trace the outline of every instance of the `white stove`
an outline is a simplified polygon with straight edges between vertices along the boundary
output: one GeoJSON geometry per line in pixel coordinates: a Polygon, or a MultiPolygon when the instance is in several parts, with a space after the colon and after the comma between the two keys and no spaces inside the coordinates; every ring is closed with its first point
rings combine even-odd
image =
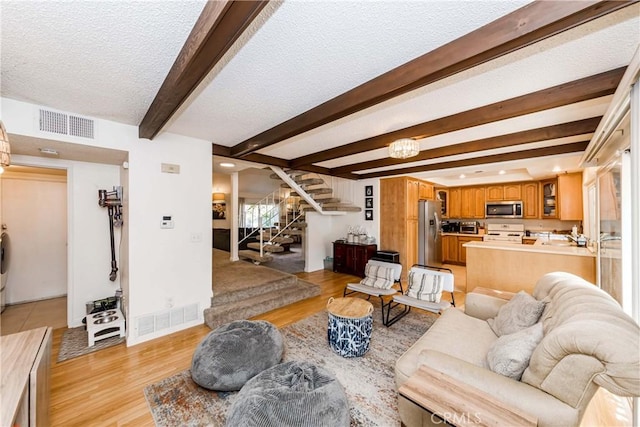
{"type": "Polygon", "coordinates": [[[483,241],[490,241],[506,243],[522,244],[524,233],[524,224],[487,224],[486,233],[483,237],[483,241]]]}

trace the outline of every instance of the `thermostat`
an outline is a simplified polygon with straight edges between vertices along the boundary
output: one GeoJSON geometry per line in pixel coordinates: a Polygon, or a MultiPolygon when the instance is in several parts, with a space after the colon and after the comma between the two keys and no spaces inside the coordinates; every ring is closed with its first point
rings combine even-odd
{"type": "Polygon", "coordinates": [[[172,220],[172,216],[168,215],[162,217],[161,225],[161,229],[173,229],[174,227],[174,221],[172,220]]]}

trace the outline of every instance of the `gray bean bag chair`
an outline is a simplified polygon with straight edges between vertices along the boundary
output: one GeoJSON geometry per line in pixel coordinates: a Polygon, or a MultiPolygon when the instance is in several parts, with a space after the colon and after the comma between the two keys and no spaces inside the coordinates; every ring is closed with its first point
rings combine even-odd
{"type": "Polygon", "coordinates": [[[337,427],[350,425],[349,405],[343,387],[329,371],[306,362],[293,361],[280,364],[266,370],[249,380],[240,391],[227,412],[226,427],[287,427],[337,427]]]}
{"type": "Polygon", "coordinates": [[[210,390],[225,391],[235,391],[240,389],[248,380],[264,370],[278,364],[282,359],[284,348],[283,339],[279,330],[271,323],[264,321],[255,321],[242,320],[231,322],[216,329],[206,336],[196,349],[192,359],[191,372],[192,379],[199,385],[210,390]]]}

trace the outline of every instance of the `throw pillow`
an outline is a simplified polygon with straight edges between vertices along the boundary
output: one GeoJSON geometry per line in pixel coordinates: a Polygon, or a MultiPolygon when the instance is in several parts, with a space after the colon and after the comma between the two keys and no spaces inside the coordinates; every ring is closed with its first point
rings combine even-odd
{"type": "Polygon", "coordinates": [[[487,355],[487,361],[490,369],[494,372],[519,381],[524,371],[528,366],[533,352],[543,337],[543,330],[542,323],[541,322],[515,333],[501,336],[490,346],[487,355]]]}
{"type": "Polygon", "coordinates": [[[360,284],[376,288],[389,289],[394,285],[394,269],[374,264],[366,264],[365,269],[365,278],[361,280],[360,284]]]}
{"type": "Polygon", "coordinates": [[[539,301],[524,291],[521,291],[514,295],[512,299],[500,308],[496,317],[488,320],[489,325],[496,335],[500,336],[514,333],[533,325],[537,323],[546,305],[546,301],[539,301]]]}
{"type": "Polygon", "coordinates": [[[409,286],[407,292],[407,296],[430,302],[439,303],[442,295],[445,276],[434,274],[427,274],[415,271],[410,271],[408,281],[409,279],[409,286]]]}

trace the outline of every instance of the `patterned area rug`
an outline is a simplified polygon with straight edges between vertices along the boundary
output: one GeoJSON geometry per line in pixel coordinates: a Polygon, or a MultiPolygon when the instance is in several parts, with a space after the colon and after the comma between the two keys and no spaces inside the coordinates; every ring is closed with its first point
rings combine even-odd
{"type": "MultiPolygon", "coordinates": [[[[327,313],[322,312],[282,329],[286,347],[284,361],[305,360],[325,368],[334,373],[345,389],[350,405],[351,427],[391,427],[400,425],[394,379],[394,366],[396,359],[414,343],[432,324],[436,317],[428,314],[412,312],[390,328],[383,327],[379,318],[379,307],[375,307],[373,331],[369,350],[363,357],[343,358],[332,351],[327,341],[327,313]]],[[[190,371],[186,370],[145,388],[144,393],[157,426],[224,426],[227,409],[236,397],[237,392],[212,392],[198,386],[191,380],[190,371]]]]}
{"type": "Polygon", "coordinates": [[[125,341],[125,339],[117,336],[97,341],[93,347],[88,347],[88,334],[84,327],[71,328],[66,330],[63,335],[57,361],[59,363],[66,360],[90,353],[119,344],[125,341]]]}

